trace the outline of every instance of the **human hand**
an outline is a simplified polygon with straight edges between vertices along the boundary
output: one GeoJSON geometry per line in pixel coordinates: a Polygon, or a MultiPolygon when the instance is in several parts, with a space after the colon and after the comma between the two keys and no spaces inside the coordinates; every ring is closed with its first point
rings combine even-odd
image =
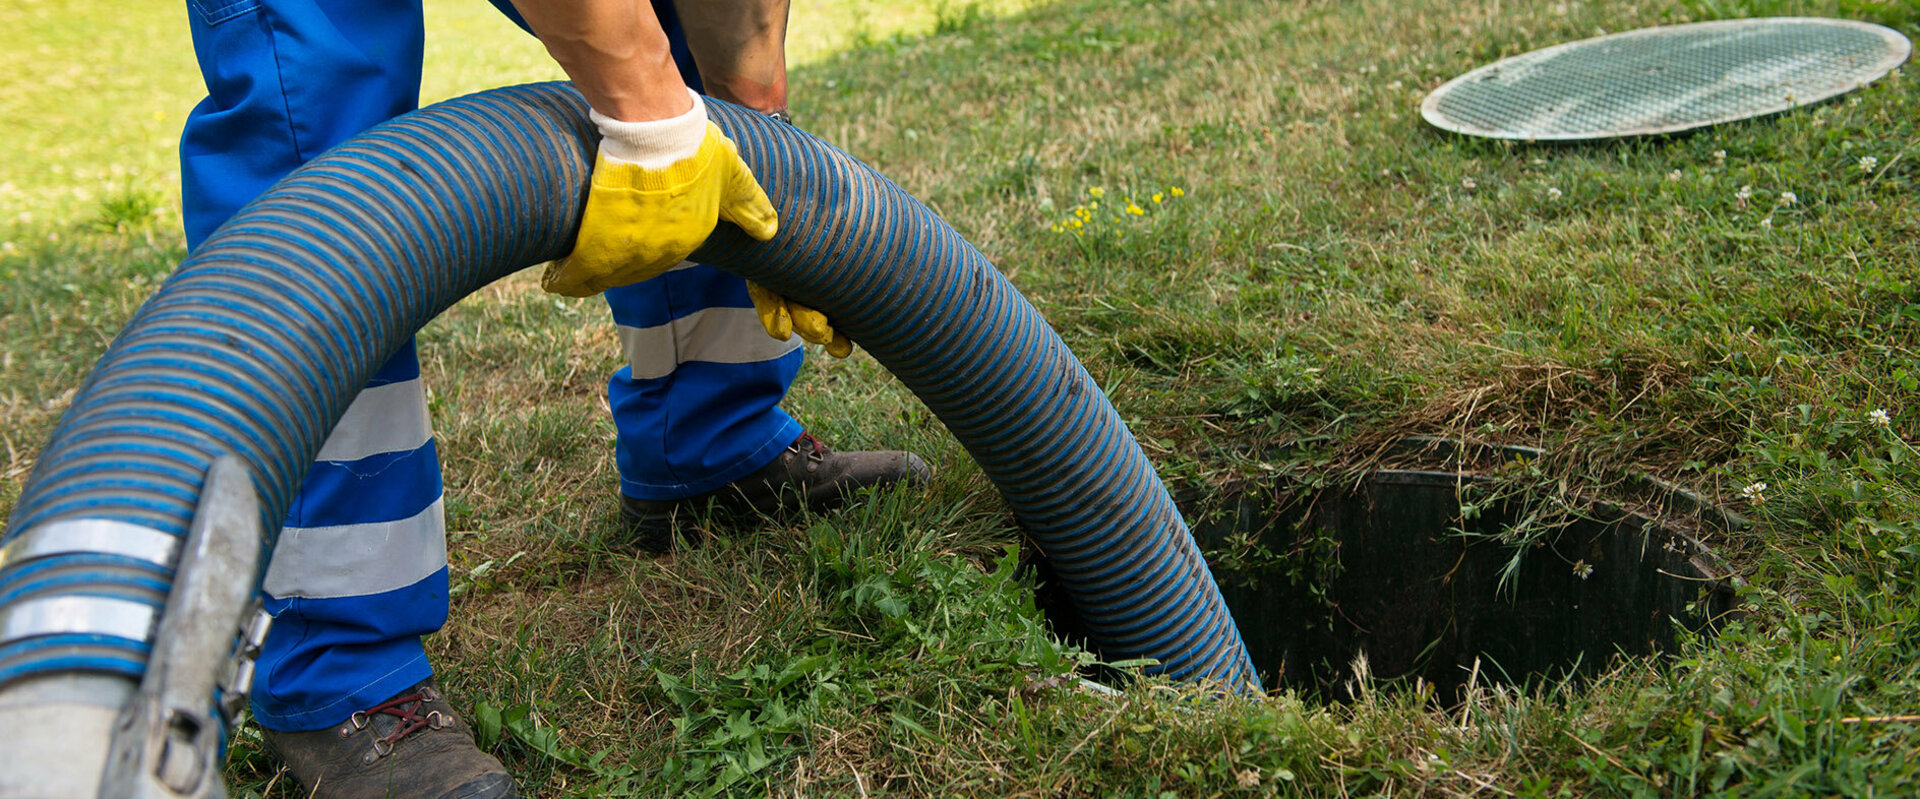
{"type": "Polygon", "coordinates": [[[588,199],[572,253],[548,265],[541,282],[545,291],[582,298],[615,287],[652,279],[683,261],[708,238],[720,219],[731,222],[759,241],[771,239],[778,230],[777,213],[739,154],[736,144],[706,118],[703,102],[694,94],[693,109],[678,117],[650,122],[625,122],[592,113],[603,134],[592,176],[588,199]]]}
{"type": "Polygon", "coordinates": [[[749,296],[763,327],[771,337],[785,342],[796,332],[806,341],[824,346],[830,355],[840,358],[846,358],[853,350],[851,341],[833,328],[824,314],[813,308],[791,301],[750,281],[747,285],[749,296]]]}

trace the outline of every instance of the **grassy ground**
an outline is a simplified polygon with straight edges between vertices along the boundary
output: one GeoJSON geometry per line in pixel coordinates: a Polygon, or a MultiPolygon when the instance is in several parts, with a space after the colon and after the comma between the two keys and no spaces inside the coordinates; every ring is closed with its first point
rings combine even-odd
{"type": "MultiPolygon", "coordinates": [[[[1051,680],[1085,657],[1048,637],[1007,554],[1018,534],[966,454],[869,358],[811,361],[789,407],[838,446],[907,446],[929,454],[941,474],[931,488],[876,496],[850,510],[783,523],[719,527],[708,545],[653,560],[618,541],[601,382],[618,350],[596,304],[552,301],[523,276],[492,287],[425,330],[423,350],[447,472],[456,618],[431,646],[483,737],[538,795],[1446,796],[1901,795],[1920,777],[1914,730],[1920,559],[1913,432],[1920,423],[1919,88],[1900,76],[1832,104],[1674,139],[1559,147],[1506,145],[1439,136],[1418,120],[1417,101],[1446,78],[1496,57],[1608,30],[1693,19],[1780,14],[1841,15],[1920,32],[1913,4],[1864,0],[1669,0],[1641,3],[1065,1],[1003,16],[949,4],[907,16],[835,3],[793,88],[802,123],[871,163],[934,206],[1001,266],[1062,331],[1177,485],[1207,487],[1250,474],[1336,480],[1366,466],[1384,443],[1412,433],[1550,449],[1528,485],[1556,498],[1597,495],[1636,471],[1674,480],[1752,518],[1750,530],[1711,539],[1749,585],[1745,621],[1666,660],[1624,659],[1587,682],[1481,690],[1443,707],[1387,685],[1340,704],[1304,695],[1199,702],[1168,685],[1094,698],[1051,680]]],[[[81,26],[70,3],[32,0],[0,7],[1,66],[22,77],[4,93],[0,273],[2,508],[10,507],[37,447],[98,352],[181,253],[165,150],[194,92],[174,9],[148,2],[81,26]],[[173,46],[80,52],[89,35],[173,46]]],[[[433,96],[549,74],[534,50],[484,10],[437,2],[440,57],[457,67],[429,78],[433,96]]],[[[230,771],[242,793],[292,795],[243,732],[230,771]]]]}
{"type": "MultiPolygon", "coordinates": [[[[75,0],[20,0],[1,5],[0,68],[10,79],[0,98],[0,140],[7,143],[8,158],[0,162],[0,231],[45,220],[57,224],[91,212],[98,204],[130,194],[148,196],[159,215],[177,213],[177,140],[188,111],[204,95],[187,32],[186,5],[168,0],[143,0],[115,5],[111,14],[75,0]]],[[[484,0],[429,0],[425,5],[428,32],[422,100],[427,103],[496,86],[564,78],[535,40],[515,27],[484,0]]],[[[1033,4],[1033,0],[990,0],[970,5],[939,3],[887,3],[874,0],[799,0],[794,7],[789,39],[789,63],[800,68],[854,46],[956,24],[981,13],[1014,11],[1033,4]]]]}

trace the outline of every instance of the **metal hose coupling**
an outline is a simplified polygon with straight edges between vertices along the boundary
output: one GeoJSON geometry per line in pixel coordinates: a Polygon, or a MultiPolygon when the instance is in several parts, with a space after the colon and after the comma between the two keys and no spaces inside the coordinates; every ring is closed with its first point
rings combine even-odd
{"type": "Polygon", "coordinates": [[[143,799],[226,796],[220,770],[227,733],[245,703],[257,656],[271,621],[254,596],[266,540],[257,497],[242,460],[231,455],[214,459],[185,540],[131,524],[95,519],[67,519],[21,534],[0,551],[0,569],[30,568],[34,561],[61,553],[105,552],[134,557],[174,572],[173,586],[158,617],[149,604],[121,597],[59,595],[16,603],[0,615],[0,643],[31,641],[74,648],[78,660],[89,637],[104,635],[150,643],[150,655],[139,685],[121,675],[82,671],[70,675],[29,677],[10,687],[0,705],[0,729],[38,729],[20,739],[29,751],[9,751],[7,768],[0,770],[0,797],[135,797],[143,799]]]}

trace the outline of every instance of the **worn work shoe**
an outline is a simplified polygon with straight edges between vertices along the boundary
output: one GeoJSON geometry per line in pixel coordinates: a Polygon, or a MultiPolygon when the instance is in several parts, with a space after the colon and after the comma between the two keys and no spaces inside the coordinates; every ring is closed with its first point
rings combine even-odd
{"type": "Polygon", "coordinates": [[[655,553],[670,551],[675,535],[687,535],[692,512],[708,508],[737,514],[752,513],[771,515],[804,507],[819,510],[840,503],[860,489],[904,482],[911,484],[925,483],[933,472],[923,459],[913,453],[900,451],[865,451],[835,452],[810,434],[802,434],[777,458],[754,473],[706,494],[679,500],[644,500],[622,495],[621,512],[633,526],[635,544],[643,549],[655,553]]]}
{"type": "Polygon", "coordinates": [[[499,760],[477,749],[471,730],[455,713],[429,679],[372,708],[354,713],[347,721],[326,730],[290,733],[264,730],[264,741],[314,799],[383,799],[403,797],[429,799],[517,799],[519,791],[499,760]]]}

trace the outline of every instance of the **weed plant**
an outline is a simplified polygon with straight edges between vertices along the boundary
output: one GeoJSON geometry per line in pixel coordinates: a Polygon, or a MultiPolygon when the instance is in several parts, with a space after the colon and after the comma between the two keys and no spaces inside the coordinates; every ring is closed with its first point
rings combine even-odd
{"type": "MultiPolygon", "coordinates": [[[[1920,273],[1920,89],[1900,75],[1821,106],[1670,138],[1539,147],[1450,137],[1423,126],[1417,103],[1444,80],[1493,59],[1598,33],[1689,20],[1778,14],[1855,17],[1920,35],[1915,5],[1895,0],[1658,0],[1644,3],[1192,0],[1066,0],[1044,5],[857,5],[796,6],[796,47],[816,47],[792,76],[797,119],[921,196],[994,260],[1063,333],[1177,488],[1280,475],[1315,486],[1348,481],[1408,434],[1551,452],[1509,482],[1572,508],[1637,473],[1674,481],[1752,519],[1747,530],[1708,539],[1747,585],[1743,620],[1664,659],[1618,659],[1588,679],[1523,688],[1480,682],[1454,704],[1361,668],[1346,703],[1290,694],[1219,699],[1146,678],[1116,694],[1086,689],[1074,675],[1093,658],[1049,633],[1016,558],[1019,535],[989,484],[933,417],[868,357],[811,359],[788,407],[835,446],[915,448],[939,469],[932,486],[873,495],[845,511],[751,525],[710,520],[705,544],[653,559],[620,538],[602,381],[620,355],[599,305],[543,295],[529,275],[492,285],[422,331],[422,353],[446,474],[454,621],[429,643],[452,694],[533,796],[1900,796],[1918,785],[1920,486],[1920,273]]],[[[169,147],[197,91],[177,5],[142,1],[106,13],[61,0],[0,4],[6,168],[0,175],[1,511],[11,508],[37,450],[96,357],[183,253],[169,147]]],[[[479,3],[432,2],[430,98],[553,75],[534,45],[479,3]]],[[[235,738],[229,774],[240,796],[297,796],[247,730],[235,738]]],[[[1275,558],[1242,540],[1243,557],[1275,558]]]]}

